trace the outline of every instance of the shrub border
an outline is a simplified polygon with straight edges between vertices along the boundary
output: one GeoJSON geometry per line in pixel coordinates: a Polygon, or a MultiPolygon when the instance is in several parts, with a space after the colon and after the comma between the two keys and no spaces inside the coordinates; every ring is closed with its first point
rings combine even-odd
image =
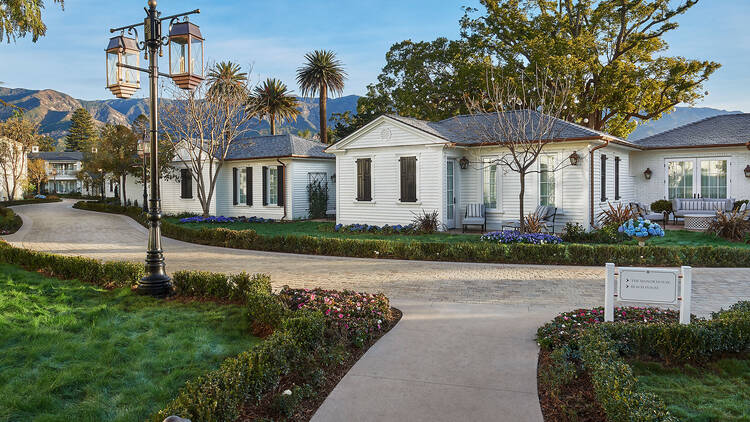
{"type": "Polygon", "coordinates": [[[62,202],[62,199],[48,199],[32,198],[30,199],[14,200],[4,201],[0,202],[0,206],[6,206],[4,207],[23,205],[33,204],[48,203],[62,202]]]}
{"type": "MultiPolygon", "coordinates": [[[[610,261],[622,266],[675,266],[688,265],[696,267],[750,267],[750,249],[712,246],[650,246],[622,245],[549,244],[540,245],[522,244],[498,244],[482,242],[461,242],[455,243],[433,242],[404,242],[385,240],[326,238],[308,236],[284,235],[273,236],[261,235],[253,230],[234,230],[219,228],[188,229],[166,221],[162,221],[162,232],[165,236],[183,241],[205,245],[265,251],[316,255],[436,261],[520,264],[600,266],[610,261]]],[[[109,205],[95,202],[79,201],[72,207],[90,211],[125,214],[146,227],[147,219],[140,208],[109,205]]]]}

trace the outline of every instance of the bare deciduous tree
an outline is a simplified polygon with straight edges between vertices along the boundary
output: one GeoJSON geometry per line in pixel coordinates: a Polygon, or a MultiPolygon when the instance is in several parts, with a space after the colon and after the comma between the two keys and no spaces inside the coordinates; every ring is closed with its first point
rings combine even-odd
{"type": "Polygon", "coordinates": [[[3,186],[7,195],[9,200],[14,199],[25,172],[27,155],[38,138],[38,124],[34,123],[29,120],[25,119],[20,114],[16,116],[0,123],[0,172],[2,172],[3,186]]]}
{"type": "Polygon", "coordinates": [[[242,81],[234,89],[210,91],[211,84],[205,81],[192,92],[174,88],[170,89],[173,99],[162,103],[161,120],[164,135],[175,144],[175,159],[184,163],[196,185],[197,196],[205,217],[209,215],[219,172],[235,142],[252,129],[253,111],[248,106],[248,98],[249,88],[246,81],[242,81]]]}
{"type": "MultiPolygon", "coordinates": [[[[566,80],[556,79],[546,71],[536,71],[533,81],[522,72],[517,76],[497,80],[492,72],[488,75],[485,88],[479,98],[467,98],[467,105],[470,112],[469,118],[463,119],[464,129],[480,142],[480,147],[485,146],[499,147],[500,153],[492,162],[518,174],[520,183],[519,202],[519,217],[520,231],[525,232],[524,200],[527,176],[532,173],[539,173],[535,165],[541,153],[547,145],[559,139],[563,123],[560,119],[566,115],[570,98],[569,84],[566,80]]],[[[556,171],[563,167],[559,165],[546,171],[556,171]]]]}

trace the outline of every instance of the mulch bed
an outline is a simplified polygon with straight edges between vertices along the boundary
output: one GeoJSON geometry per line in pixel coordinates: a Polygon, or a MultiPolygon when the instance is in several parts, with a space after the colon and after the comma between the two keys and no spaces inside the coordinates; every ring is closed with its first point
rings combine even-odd
{"type": "MultiPolygon", "coordinates": [[[[563,386],[559,391],[551,391],[547,389],[543,379],[539,375],[544,371],[538,370],[538,393],[543,416],[545,422],[605,422],[607,418],[596,397],[588,374],[583,372],[572,382],[563,386]]],[[[540,369],[550,364],[549,351],[540,350],[538,364],[540,369]]]]}
{"type": "Polygon", "coordinates": [[[385,328],[378,336],[360,348],[351,346],[347,350],[346,357],[339,364],[326,368],[322,386],[317,389],[314,396],[304,401],[296,408],[296,412],[293,416],[286,418],[272,412],[270,408],[272,400],[283,391],[297,385],[302,385],[307,381],[300,379],[298,374],[291,374],[283,378],[275,390],[266,394],[257,404],[245,404],[241,410],[240,416],[236,422],[246,422],[260,420],[281,420],[297,422],[309,421],[331,392],[351,368],[369,348],[396,325],[402,316],[401,311],[392,307],[392,319],[386,320],[385,328]]]}

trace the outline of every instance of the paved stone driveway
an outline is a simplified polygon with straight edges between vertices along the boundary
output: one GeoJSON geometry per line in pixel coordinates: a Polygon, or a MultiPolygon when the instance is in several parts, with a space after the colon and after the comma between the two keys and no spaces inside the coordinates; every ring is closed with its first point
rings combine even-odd
{"type": "MultiPolygon", "coordinates": [[[[534,336],[537,327],[557,312],[579,306],[601,305],[603,301],[603,268],[592,267],[538,266],[427,262],[328,257],[238,250],[196,245],[165,238],[164,246],[168,270],[193,269],[228,272],[262,272],[271,274],[274,286],[321,287],[386,293],[404,313],[402,322],[369,350],[331,394],[315,416],[315,421],[374,421],[541,420],[536,391],[536,347],[534,336]]],[[[72,201],[58,203],[13,207],[25,220],[20,232],[5,238],[11,243],[29,248],[71,255],[84,255],[101,259],[141,261],[144,257],[146,230],[127,217],[71,209],[72,201]]],[[[704,315],[742,299],[750,299],[750,269],[699,269],[694,269],[694,313],[704,315]]]]}

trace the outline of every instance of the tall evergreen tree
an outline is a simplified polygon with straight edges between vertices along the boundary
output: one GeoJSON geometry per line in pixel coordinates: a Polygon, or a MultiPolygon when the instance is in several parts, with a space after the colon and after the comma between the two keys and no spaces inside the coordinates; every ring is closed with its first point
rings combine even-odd
{"type": "Polygon", "coordinates": [[[71,118],[71,127],[68,135],[65,140],[65,149],[68,151],[81,151],[84,144],[88,143],[91,139],[95,137],[96,133],[93,119],[87,110],[83,108],[76,109],[71,118]]]}

